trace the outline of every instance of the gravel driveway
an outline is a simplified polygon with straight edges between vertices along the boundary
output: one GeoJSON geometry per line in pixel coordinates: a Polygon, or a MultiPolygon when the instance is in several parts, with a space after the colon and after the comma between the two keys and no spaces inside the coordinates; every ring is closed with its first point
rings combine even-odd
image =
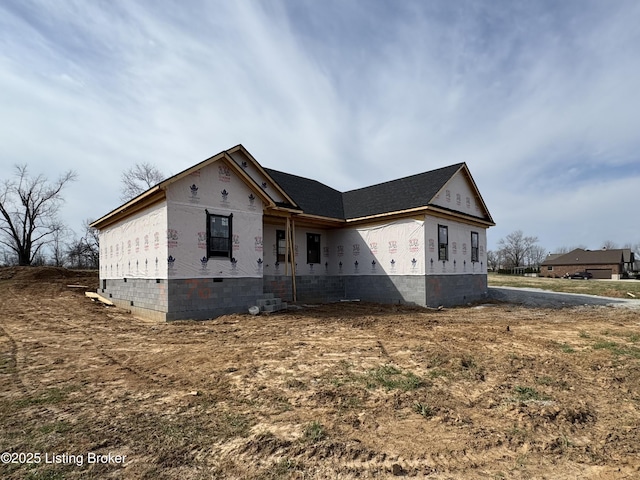
{"type": "Polygon", "coordinates": [[[640,309],[640,300],[636,299],[626,299],[596,296],[592,295],[555,292],[532,288],[502,287],[489,287],[488,291],[490,299],[511,303],[520,304],[533,307],[550,308],[560,308],[564,307],[586,305],[607,306],[627,308],[640,309]]]}

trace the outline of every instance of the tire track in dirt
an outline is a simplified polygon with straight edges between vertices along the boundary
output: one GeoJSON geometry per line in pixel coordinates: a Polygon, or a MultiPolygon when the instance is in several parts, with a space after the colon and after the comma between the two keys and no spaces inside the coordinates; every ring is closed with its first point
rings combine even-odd
{"type": "Polygon", "coordinates": [[[8,375],[12,379],[12,383],[15,384],[23,395],[27,394],[28,390],[21,378],[19,372],[17,357],[18,351],[18,347],[16,342],[6,329],[0,325],[0,336],[6,337],[7,340],[10,346],[9,352],[2,355],[8,359],[3,361],[2,369],[10,371],[4,375],[8,375]]]}

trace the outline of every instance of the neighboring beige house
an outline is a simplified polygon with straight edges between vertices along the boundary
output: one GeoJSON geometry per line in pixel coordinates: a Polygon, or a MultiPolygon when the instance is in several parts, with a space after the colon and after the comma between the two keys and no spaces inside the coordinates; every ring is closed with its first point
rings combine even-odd
{"type": "Polygon", "coordinates": [[[430,306],[464,304],[487,296],[486,255],[486,229],[495,225],[466,164],[462,163],[343,193],[317,181],[263,167],[241,144],[211,157],[166,180],[92,223],[100,231],[100,293],[141,315],[170,320],[188,318],[202,319],[245,310],[266,294],[290,301],[323,302],[349,299],[430,306]]]}
{"type": "Polygon", "coordinates": [[[617,249],[585,250],[579,248],[565,254],[550,254],[541,265],[540,270],[540,276],[547,277],[561,277],[578,272],[587,272],[592,274],[594,279],[620,279],[624,272],[628,272],[633,270],[634,258],[634,253],[629,249],[617,249]]]}

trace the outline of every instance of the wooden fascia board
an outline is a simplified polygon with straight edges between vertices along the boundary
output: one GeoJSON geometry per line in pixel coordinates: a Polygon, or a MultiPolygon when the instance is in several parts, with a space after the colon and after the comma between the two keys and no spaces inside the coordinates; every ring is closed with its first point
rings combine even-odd
{"type": "Polygon", "coordinates": [[[268,179],[269,179],[276,189],[282,194],[285,199],[291,203],[291,205],[298,206],[295,202],[280,186],[264,169],[261,165],[248,151],[244,146],[240,144],[228,150],[227,152],[232,153],[239,151],[248,158],[257,169],[261,173],[268,179]]]}
{"type": "Polygon", "coordinates": [[[344,227],[346,224],[345,220],[328,217],[313,215],[302,213],[297,214],[292,217],[295,218],[297,224],[301,225],[305,225],[322,226],[326,228],[337,228],[344,227]]]}
{"type": "Polygon", "coordinates": [[[367,223],[374,221],[385,219],[394,220],[398,218],[414,216],[420,214],[432,214],[440,218],[453,219],[460,221],[460,222],[482,227],[488,228],[496,224],[480,218],[470,216],[430,205],[421,207],[386,213],[350,219],[345,222],[350,225],[356,224],[367,223]]]}
{"type": "Polygon", "coordinates": [[[476,197],[480,202],[485,214],[493,225],[496,223],[494,222],[486,204],[484,201],[482,196],[465,162],[463,165],[463,172],[472,186],[476,197]]]}
{"type": "Polygon", "coordinates": [[[146,192],[90,224],[90,227],[95,228],[99,230],[105,228],[134,214],[146,208],[156,204],[166,199],[166,194],[164,189],[159,184],[146,192]]]}
{"type": "Polygon", "coordinates": [[[426,207],[426,212],[441,218],[454,218],[464,223],[466,223],[487,228],[495,226],[495,222],[491,221],[477,217],[470,216],[465,214],[446,209],[436,206],[431,205],[426,207]]]}
{"type": "Polygon", "coordinates": [[[228,152],[223,152],[222,161],[230,168],[239,175],[242,180],[250,189],[256,193],[267,203],[269,207],[276,207],[274,200],[256,183],[254,179],[243,170],[227,153],[228,152]]]}

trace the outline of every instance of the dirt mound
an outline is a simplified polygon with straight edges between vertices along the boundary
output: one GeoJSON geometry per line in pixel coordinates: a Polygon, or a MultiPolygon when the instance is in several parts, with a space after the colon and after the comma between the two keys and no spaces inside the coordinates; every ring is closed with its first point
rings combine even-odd
{"type": "Polygon", "coordinates": [[[97,271],[93,270],[74,270],[60,267],[42,266],[13,266],[11,267],[4,267],[0,268],[0,280],[10,280],[31,281],[54,280],[76,278],[98,279],[97,271]]]}
{"type": "Polygon", "coordinates": [[[12,280],[22,285],[37,287],[44,282],[52,284],[63,283],[79,283],[93,287],[98,284],[98,272],[95,270],[72,270],[67,268],[57,267],[2,267],[0,270],[0,281],[5,280],[12,280]]]}

